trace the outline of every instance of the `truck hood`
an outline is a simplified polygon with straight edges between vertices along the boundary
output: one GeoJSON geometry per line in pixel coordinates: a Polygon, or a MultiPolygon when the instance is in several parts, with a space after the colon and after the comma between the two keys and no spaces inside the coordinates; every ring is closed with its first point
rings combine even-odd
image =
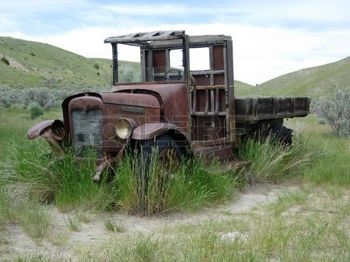
{"type": "Polygon", "coordinates": [[[155,108],[160,108],[160,104],[157,98],[154,96],[150,94],[145,94],[123,93],[102,93],[100,94],[102,101],[106,104],[131,105],[136,107],[155,108]]]}
{"type": "Polygon", "coordinates": [[[162,114],[170,115],[175,113],[179,115],[187,115],[189,110],[188,106],[187,93],[188,91],[184,83],[136,83],[138,84],[119,85],[114,87],[113,90],[114,92],[119,94],[123,93],[142,94],[146,94],[154,96],[158,101],[162,114]]]}

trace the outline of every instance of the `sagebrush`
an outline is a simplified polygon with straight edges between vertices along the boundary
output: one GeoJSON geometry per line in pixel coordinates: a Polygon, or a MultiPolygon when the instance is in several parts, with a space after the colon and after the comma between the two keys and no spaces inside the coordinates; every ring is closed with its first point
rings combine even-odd
{"type": "Polygon", "coordinates": [[[338,89],[326,97],[321,99],[315,103],[314,109],[316,113],[320,118],[325,120],[332,128],[335,133],[339,136],[344,137],[350,137],[350,89],[338,89]]]}

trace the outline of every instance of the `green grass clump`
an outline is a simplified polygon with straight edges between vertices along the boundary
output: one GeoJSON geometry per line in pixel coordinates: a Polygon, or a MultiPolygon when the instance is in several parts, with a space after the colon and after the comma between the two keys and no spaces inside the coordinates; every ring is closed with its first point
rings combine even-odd
{"type": "Polygon", "coordinates": [[[234,171],[221,171],[219,165],[212,164],[211,167],[206,166],[203,162],[197,159],[192,161],[184,161],[174,173],[166,174],[162,171],[162,167],[156,156],[155,152],[151,160],[150,167],[145,176],[147,180],[141,179],[136,175],[140,170],[142,164],[142,160],[129,157],[124,160],[116,170],[117,174],[114,184],[114,190],[118,207],[129,212],[135,212],[147,215],[185,209],[194,209],[219,201],[224,201],[233,195],[237,187],[236,177],[234,171]]]}
{"type": "Polygon", "coordinates": [[[44,114],[44,112],[42,108],[38,103],[34,102],[30,104],[29,104],[27,109],[30,115],[31,119],[33,119],[37,118],[42,115],[44,114]]]}
{"type": "MultiPolygon", "coordinates": [[[[23,197],[19,199],[14,197],[10,195],[10,192],[6,192],[4,188],[0,192],[0,232],[6,230],[6,226],[11,224],[14,225],[19,225],[28,236],[35,240],[40,240],[45,237],[48,233],[50,225],[50,216],[48,212],[44,207],[33,201],[31,201],[23,197]]],[[[1,244],[1,237],[0,242],[1,244]]]]}
{"type": "Polygon", "coordinates": [[[60,209],[70,209],[76,207],[80,207],[102,209],[106,209],[110,203],[110,196],[107,184],[103,183],[99,184],[94,183],[91,178],[94,175],[96,162],[93,154],[88,154],[84,159],[77,161],[72,153],[68,153],[60,158],[52,157],[45,149],[44,145],[38,141],[34,141],[17,150],[16,154],[17,158],[16,171],[15,173],[7,177],[7,182],[13,187],[13,191],[15,192],[28,194],[32,199],[36,199],[45,203],[55,203],[60,209]]]}
{"type": "MultiPolygon", "coordinates": [[[[29,127],[42,119],[42,117],[34,121],[30,119],[24,109],[12,107],[4,110],[0,117],[3,121],[0,129],[0,133],[4,138],[1,142],[0,151],[3,157],[3,161],[0,165],[0,187],[9,189],[12,195],[18,198],[26,198],[43,203],[52,203],[62,210],[67,210],[75,208],[104,210],[119,209],[131,212],[136,212],[140,206],[140,199],[146,203],[145,214],[161,213],[187,209],[195,209],[228,199],[237,191],[237,184],[235,171],[222,171],[221,166],[217,163],[207,166],[199,160],[189,161],[184,161],[176,172],[169,174],[165,188],[160,187],[164,174],[161,170],[161,165],[154,156],[149,169],[149,181],[147,190],[143,194],[135,172],[141,168],[139,159],[132,156],[126,157],[115,169],[116,176],[112,181],[96,184],[90,179],[95,175],[96,162],[92,151],[82,161],[76,161],[73,153],[68,153],[59,157],[52,155],[50,148],[43,139],[28,141],[25,136],[26,132],[29,127]],[[147,197],[142,199],[142,194],[147,197]]],[[[54,119],[59,117],[56,111],[46,111],[45,117],[54,119]]]]}
{"type": "Polygon", "coordinates": [[[304,180],[314,183],[318,185],[334,185],[344,187],[350,186],[350,177],[349,173],[350,167],[350,140],[343,138],[337,138],[333,136],[327,135],[323,135],[317,138],[313,138],[318,140],[320,153],[319,157],[315,160],[313,164],[304,170],[303,175],[304,180]]]}
{"type": "Polygon", "coordinates": [[[282,179],[291,174],[298,174],[305,167],[311,164],[313,160],[317,156],[318,152],[306,137],[300,136],[294,138],[292,146],[287,146],[274,142],[272,138],[261,141],[250,139],[240,148],[238,153],[240,158],[250,161],[250,164],[244,174],[246,179],[249,183],[264,182],[277,182],[282,179]]]}

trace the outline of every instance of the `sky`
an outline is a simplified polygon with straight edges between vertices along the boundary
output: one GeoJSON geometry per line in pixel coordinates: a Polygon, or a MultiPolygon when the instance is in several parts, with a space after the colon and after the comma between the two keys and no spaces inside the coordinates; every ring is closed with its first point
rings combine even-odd
{"type": "Polygon", "coordinates": [[[235,79],[254,85],[261,83],[284,74],[305,68],[333,62],[350,56],[350,1],[346,0],[246,0],[235,0],[213,1],[203,0],[151,1],[131,0],[125,1],[99,0],[0,0],[0,36],[6,36],[51,44],[86,57],[111,58],[111,46],[103,41],[107,37],[140,32],[163,30],[184,30],[190,35],[213,34],[223,34],[232,36],[234,48],[234,67],[235,79]]]}

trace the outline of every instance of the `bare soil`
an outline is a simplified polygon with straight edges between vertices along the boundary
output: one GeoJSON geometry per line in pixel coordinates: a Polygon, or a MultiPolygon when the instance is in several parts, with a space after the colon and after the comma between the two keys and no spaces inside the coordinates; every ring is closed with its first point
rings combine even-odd
{"type": "MultiPolygon", "coordinates": [[[[0,246],[0,262],[3,259],[14,259],[17,257],[25,257],[42,254],[44,256],[65,258],[74,260],[74,254],[73,250],[78,247],[87,248],[102,243],[117,233],[107,229],[106,222],[112,223],[119,234],[152,234],[170,226],[195,225],[207,222],[212,220],[217,221],[223,221],[230,219],[234,216],[238,216],[266,204],[274,202],[284,191],[293,189],[293,187],[284,185],[278,185],[264,184],[249,187],[235,196],[233,200],[220,206],[206,208],[194,213],[177,213],[165,215],[149,217],[144,217],[136,216],[120,213],[110,213],[100,214],[90,213],[78,214],[73,212],[67,213],[62,213],[52,206],[48,207],[51,218],[52,227],[48,236],[41,240],[36,241],[27,236],[19,225],[14,225],[9,226],[5,237],[1,237],[0,246]],[[76,220],[76,228],[73,227],[75,222],[76,220]]],[[[222,237],[224,238],[237,237],[233,234],[222,237]]]]}

